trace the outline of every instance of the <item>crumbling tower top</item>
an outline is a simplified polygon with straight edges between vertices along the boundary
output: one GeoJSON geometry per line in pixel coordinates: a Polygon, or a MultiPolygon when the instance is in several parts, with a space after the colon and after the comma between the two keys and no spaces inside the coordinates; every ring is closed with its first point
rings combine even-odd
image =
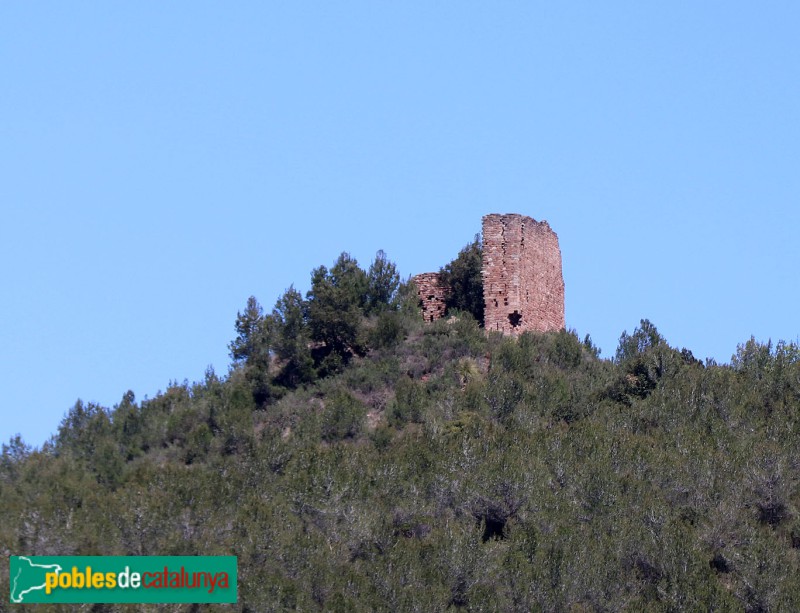
{"type": "Polygon", "coordinates": [[[483,217],[483,264],[482,269],[485,307],[484,324],[486,330],[500,331],[505,334],[518,335],[527,330],[541,332],[564,329],[565,325],[564,308],[564,285],[562,273],[561,256],[557,235],[545,221],[539,222],[529,217],[517,214],[491,214],[483,217]]]}

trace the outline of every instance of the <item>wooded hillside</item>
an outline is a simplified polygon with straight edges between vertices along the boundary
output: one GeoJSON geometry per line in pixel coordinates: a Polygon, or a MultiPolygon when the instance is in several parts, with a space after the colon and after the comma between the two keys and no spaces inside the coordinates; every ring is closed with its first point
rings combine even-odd
{"type": "MultiPolygon", "coordinates": [[[[253,298],[237,319],[230,374],[208,372],[203,382],[171,384],[165,392],[139,403],[130,391],[111,409],[78,402],[67,414],[51,443],[32,451],[19,437],[3,445],[0,463],[0,549],[3,555],[237,555],[241,611],[569,611],[800,610],[800,445],[800,348],[793,343],[761,344],[751,339],[738,347],[729,365],[699,362],[688,350],[672,348],[647,319],[621,337],[614,359],[602,359],[591,341],[568,331],[510,339],[486,334],[469,312],[457,311],[431,325],[420,322],[412,292],[381,253],[366,271],[344,253],[331,268],[316,269],[306,298],[290,287],[268,315],[253,298]]],[[[169,610],[226,610],[230,607],[174,605],[169,610]]],[[[1,565],[0,592],[8,593],[8,565],[1,565]]],[[[122,606],[85,605],[85,611],[128,610],[122,606]]]]}

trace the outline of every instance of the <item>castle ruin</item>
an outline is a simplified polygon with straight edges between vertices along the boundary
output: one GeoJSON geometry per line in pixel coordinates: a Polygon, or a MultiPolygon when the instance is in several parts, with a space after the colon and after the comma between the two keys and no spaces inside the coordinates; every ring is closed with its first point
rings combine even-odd
{"type": "Polygon", "coordinates": [[[486,329],[514,335],[527,331],[543,332],[565,328],[564,305],[564,286],[558,237],[546,221],[538,222],[529,217],[516,214],[491,214],[483,217],[483,263],[482,267],[485,308],[484,325],[486,329]]]}
{"type": "Polygon", "coordinates": [[[413,277],[412,279],[416,286],[418,293],[423,320],[426,322],[432,322],[440,318],[444,315],[446,308],[446,300],[448,288],[442,284],[439,273],[423,273],[413,277]]]}
{"type": "MultiPolygon", "coordinates": [[[[491,214],[483,217],[483,258],[482,269],[484,300],[484,329],[515,336],[527,331],[544,332],[563,329],[565,325],[564,308],[564,286],[558,237],[546,221],[539,222],[527,216],[516,214],[491,214]]],[[[425,273],[412,278],[417,287],[423,319],[428,323],[444,316],[449,288],[443,286],[438,273],[425,273]]]]}

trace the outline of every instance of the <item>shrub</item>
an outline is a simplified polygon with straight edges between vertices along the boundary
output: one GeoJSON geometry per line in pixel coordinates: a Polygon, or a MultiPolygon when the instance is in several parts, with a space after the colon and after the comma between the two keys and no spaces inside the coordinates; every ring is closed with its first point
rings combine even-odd
{"type": "Polygon", "coordinates": [[[397,383],[395,389],[395,398],[391,406],[390,413],[390,422],[397,427],[410,422],[419,423],[423,422],[423,417],[424,409],[427,403],[427,396],[424,384],[416,381],[407,377],[402,377],[397,383]]]}
{"type": "Polygon", "coordinates": [[[328,442],[332,442],[356,437],[361,433],[366,415],[366,409],[359,401],[346,391],[336,390],[327,403],[322,418],[322,439],[328,442]]]}

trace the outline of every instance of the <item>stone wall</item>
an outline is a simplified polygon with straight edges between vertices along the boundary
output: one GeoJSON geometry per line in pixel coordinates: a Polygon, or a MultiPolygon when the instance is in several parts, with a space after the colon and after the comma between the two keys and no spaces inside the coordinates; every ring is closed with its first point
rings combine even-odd
{"type": "Polygon", "coordinates": [[[445,302],[447,295],[447,288],[441,284],[439,273],[423,273],[415,276],[412,279],[417,288],[418,297],[423,319],[426,322],[431,322],[444,316],[446,306],[445,302]]]}
{"type": "Polygon", "coordinates": [[[491,214],[483,217],[483,276],[485,307],[484,325],[486,330],[500,331],[505,334],[517,335],[527,330],[543,332],[565,328],[564,305],[564,286],[558,238],[546,222],[538,222],[529,217],[516,214],[491,214]]]}

